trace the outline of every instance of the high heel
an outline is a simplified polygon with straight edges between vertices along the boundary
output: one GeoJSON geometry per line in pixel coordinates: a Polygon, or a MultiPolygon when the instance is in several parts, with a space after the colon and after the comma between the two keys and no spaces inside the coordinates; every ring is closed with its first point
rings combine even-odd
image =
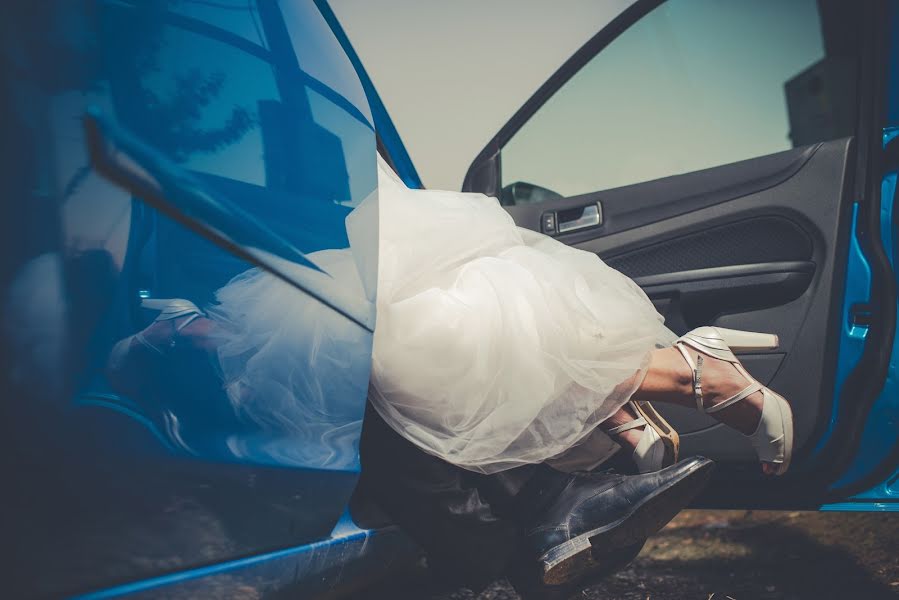
{"type": "Polygon", "coordinates": [[[693,372],[693,387],[697,410],[703,413],[712,414],[728,407],[758,392],[763,394],[762,414],[756,431],[748,435],[760,461],[775,465],[774,475],[782,475],[787,471],[791,461],[793,441],[793,417],[789,403],[782,397],[760,383],[749,374],[734,354],[734,350],[750,350],[773,349],[778,347],[777,335],[741,331],[708,326],[697,328],[681,337],[675,342],[675,346],[681,353],[693,372]],[[702,391],[702,380],[703,354],[732,364],[749,383],[742,391],[708,408],[704,406],[702,391]],[[687,348],[700,353],[695,363],[687,348]]]}
{"type": "Polygon", "coordinates": [[[779,337],[775,334],[760,333],[717,327],[705,326],[694,329],[683,337],[689,336],[698,342],[713,348],[719,347],[718,340],[722,340],[728,350],[734,353],[762,350],[771,350],[779,348],[779,337]]]}
{"type": "Polygon", "coordinates": [[[163,358],[168,357],[168,352],[176,346],[180,332],[193,321],[206,315],[194,303],[183,299],[144,299],[141,303],[142,307],[159,312],[154,321],[141,331],[121,339],[113,346],[107,359],[106,372],[113,389],[126,395],[135,396],[140,394],[140,386],[135,382],[142,382],[144,377],[151,372],[147,367],[145,353],[134,352],[138,345],[163,358]],[[166,321],[172,321],[170,327],[161,324],[166,321]],[[177,324],[174,320],[182,317],[187,317],[177,324]],[[161,328],[171,329],[161,332],[161,328]],[[164,339],[167,343],[159,344],[164,339]],[[156,339],[155,344],[150,338],[156,339]]]}
{"type": "Polygon", "coordinates": [[[177,318],[183,316],[192,315],[188,322],[205,315],[192,301],[178,298],[170,299],[152,299],[148,298],[141,301],[141,306],[146,309],[159,311],[159,314],[154,321],[162,321],[177,318]]]}
{"type": "MultiPolygon", "coordinates": [[[[195,320],[206,315],[192,302],[185,299],[173,298],[175,299],[142,299],[141,306],[146,309],[160,311],[152,324],[184,317],[188,317],[175,326],[168,347],[173,348],[176,344],[177,336],[184,328],[195,320]]],[[[144,334],[145,330],[133,335],[140,343],[159,354],[164,355],[164,351],[149,341],[144,334]]]]}
{"type": "Polygon", "coordinates": [[[652,406],[649,402],[641,401],[629,401],[630,408],[638,415],[636,419],[622,425],[610,429],[606,432],[612,436],[637,427],[645,427],[633,454],[632,459],[636,466],[639,474],[657,471],[676,463],[679,451],[679,437],[677,433],[670,425],[652,406]]]}

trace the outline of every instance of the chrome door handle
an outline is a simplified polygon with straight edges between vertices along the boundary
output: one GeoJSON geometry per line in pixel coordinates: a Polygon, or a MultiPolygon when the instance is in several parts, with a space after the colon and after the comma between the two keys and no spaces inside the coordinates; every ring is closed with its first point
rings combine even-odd
{"type": "Polygon", "coordinates": [[[602,214],[599,202],[581,207],[579,216],[565,214],[573,211],[559,211],[558,220],[558,229],[559,233],[566,233],[590,227],[599,226],[602,222],[602,214]]]}
{"type": "Polygon", "coordinates": [[[568,233],[601,225],[603,221],[602,209],[600,202],[596,202],[582,206],[558,211],[552,211],[544,213],[541,220],[543,232],[551,235],[568,233]]]}

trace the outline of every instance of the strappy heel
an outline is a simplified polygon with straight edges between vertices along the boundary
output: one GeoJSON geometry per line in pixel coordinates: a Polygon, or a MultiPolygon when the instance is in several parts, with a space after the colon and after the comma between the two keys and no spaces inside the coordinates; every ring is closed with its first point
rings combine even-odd
{"type": "Polygon", "coordinates": [[[776,335],[750,332],[707,326],[695,329],[681,337],[675,342],[675,346],[683,356],[693,372],[693,388],[697,410],[705,414],[714,414],[758,392],[763,394],[762,414],[756,431],[748,436],[760,460],[775,465],[774,475],[782,475],[787,471],[791,461],[793,442],[793,416],[789,403],[782,397],[760,383],[749,374],[734,354],[734,350],[746,351],[778,348],[778,339],[776,335]],[[703,355],[731,363],[750,384],[736,394],[708,408],[704,406],[702,384],[703,355]],[[699,353],[695,362],[691,356],[688,348],[699,353]]]}
{"type": "Polygon", "coordinates": [[[638,415],[636,419],[622,425],[609,429],[607,433],[613,436],[638,427],[645,427],[631,459],[636,465],[639,473],[644,473],[657,471],[676,463],[679,451],[679,437],[677,433],[670,425],[652,406],[649,402],[641,401],[629,401],[628,405],[638,415]]]}
{"type": "MultiPolygon", "coordinates": [[[[175,326],[169,346],[174,347],[179,333],[193,321],[205,315],[192,301],[176,298],[174,299],[145,299],[141,301],[141,306],[146,309],[160,311],[153,323],[188,317],[175,326]]],[[[133,336],[143,345],[161,355],[165,354],[164,350],[159,348],[148,340],[147,340],[142,330],[133,336]]]]}
{"type": "Polygon", "coordinates": [[[143,330],[121,339],[113,346],[107,359],[106,372],[112,388],[118,392],[131,396],[139,396],[141,384],[151,371],[144,359],[144,353],[134,351],[138,345],[164,359],[170,356],[170,351],[176,347],[179,336],[185,327],[199,318],[207,316],[194,303],[183,299],[144,299],[141,303],[142,307],[159,312],[154,321],[143,330]],[[172,321],[171,331],[167,335],[157,336],[155,343],[148,338],[155,337],[147,333],[152,329],[166,326],[158,324],[165,321],[172,321]],[[179,324],[173,320],[185,317],[179,324]],[[163,345],[158,340],[167,340],[163,345]]]}

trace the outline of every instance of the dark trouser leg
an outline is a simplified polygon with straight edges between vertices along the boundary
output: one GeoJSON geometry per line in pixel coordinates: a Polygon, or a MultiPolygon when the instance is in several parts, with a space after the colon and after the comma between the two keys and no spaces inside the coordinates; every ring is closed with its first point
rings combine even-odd
{"type": "Polygon", "coordinates": [[[504,574],[522,548],[522,533],[515,520],[498,514],[510,513],[516,496],[535,471],[537,466],[528,466],[489,476],[472,473],[424,452],[391,429],[369,404],[366,413],[361,442],[362,476],[359,486],[363,494],[374,501],[401,527],[423,547],[428,556],[430,566],[437,574],[475,589],[481,588],[504,574]]]}

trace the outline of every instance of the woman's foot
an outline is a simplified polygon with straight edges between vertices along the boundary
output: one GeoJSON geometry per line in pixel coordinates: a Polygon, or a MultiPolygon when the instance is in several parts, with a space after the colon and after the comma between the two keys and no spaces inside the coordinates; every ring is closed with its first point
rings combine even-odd
{"type": "Polygon", "coordinates": [[[781,397],[759,383],[749,374],[724,341],[728,333],[744,336],[762,335],[703,326],[683,336],[676,343],[675,350],[683,356],[685,369],[680,374],[680,381],[689,380],[692,395],[698,409],[749,437],[760,458],[763,473],[781,475],[787,471],[792,453],[792,414],[788,403],[781,397]]]}
{"type": "MultiPolygon", "coordinates": [[[[751,383],[729,362],[691,351],[691,355],[696,362],[701,354],[703,365],[702,398],[704,408],[708,409],[740,392],[751,383]]],[[[761,420],[764,398],[762,391],[757,391],[738,402],[711,414],[713,418],[747,436],[752,435],[758,428],[761,420]]],[[[762,462],[762,470],[767,475],[774,474],[776,467],[772,463],[762,462]]],[[[684,366],[688,377],[692,378],[692,374],[685,362],[684,366]]],[[[693,400],[692,388],[689,399],[693,400]]]]}
{"type": "Polygon", "coordinates": [[[636,421],[638,416],[630,403],[627,403],[600,425],[602,430],[609,434],[612,439],[626,450],[633,452],[639,443],[646,425],[640,425],[621,431],[613,431],[636,421]]]}
{"type": "Polygon", "coordinates": [[[144,329],[121,340],[113,347],[107,360],[106,373],[114,390],[125,395],[135,395],[139,392],[142,380],[153,372],[148,366],[161,357],[169,357],[172,350],[180,346],[198,350],[210,351],[216,347],[215,323],[204,315],[194,304],[186,300],[175,299],[164,301],[155,301],[149,308],[161,311],[160,315],[144,329]]]}
{"type": "MultiPolygon", "coordinates": [[[[699,362],[701,355],[703,364],[702,399],[704,408],[709,409],[745,389],[751,382],[740,373],[732,363],[691,350],[690,354],[695,362],[699,362]]],[[[713,414],[714,418],[746,435],[751,435],[757,428],[761,417],[764,398],[760,390],[748,396],[741,402],[737,402],[713,414]]],[[[685,376],[692,379],[692,372],[685,362],[685,376]]],[[[693,392],[691,387],[690,400],[693,400],[693,392]]]]}
{"type": "Polygon", "coordinates": [[[192,348],[210,349],[214,346],[212,331],[214,327],[214,322],[202,315],[192,314],[165,320],[157,320],[153,322],[140,332],[141,341],[147,343],[160,354],[165,354],[167,350],[175,347],[180,344],[188,343],[192,348]]]}
{"type": "Polygon", "coordinates": [[[647,402],[630,401],[608,419],[602,423],[601,428],[615,441],[627,451],[638,473],[645,473],[658,471],[677,462],[679,443],[678,435],[662,416],[647,402]]]}

